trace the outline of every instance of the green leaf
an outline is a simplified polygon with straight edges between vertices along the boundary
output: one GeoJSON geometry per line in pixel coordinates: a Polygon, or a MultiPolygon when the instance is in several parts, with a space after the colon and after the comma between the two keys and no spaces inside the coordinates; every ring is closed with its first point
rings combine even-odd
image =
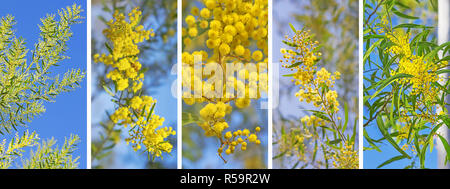
{"type": "Polygon", "coordinates": [[[196,115],[189,113],[183,112],[182,115],[182,125],[184,126],[189,124],[196,123],[199,121],[199,117],[196,115]]]}
{"type": "Polygon", "coordinates": [[[281,76],[285,77],[291,77],[295,75],[296,74],[286,74],[281,76]]]}
{"type": "Polygon", "coordinates": [[[344,102],[344,111],[345,115],[344,115],[345,117],[344,126],[342,130],[345,131],[347,127],[348,123],[348,119],[349,115],[348,115],[349,113],[348,106],[347,102],[344,102]]]}
{"type": "Polygon", "coordinates": [[[111,92],[111,91],[104,83],[102,86],[107,93],[111,96],[113,96],[111,97],[115,96],[113,92],[111,92]]]}
{"type": "Polygon", "coordinates": [[[438,134],[439,137],[446,151],[447,155],[447,160],[450,160],[450,147],[446,139],[445,138],[438,134]]]}
{"type": "Polygon", "coordinates": [[[371,138],[370,137],[365,129],[364,128],[363,135],[366,140],[373,148],[379,152],[382,152],[376,144],[375,146],[373,139],[371,138]]]}
{"type": "Polygon", "coordinates": [[[398,16],[406,19],[411,19],[416,20],[414,19],[419,19],[418,17],[407,15],[400,12],[394,8],[392,8],[392,12],[398,16]]]}
{"type": "Polygon", "coordinates": [[[113,51],[109,44],[106,42],[105,41],[105,46],[110,54],[113,54],[113,51]]]}
{"type": "Polygon", "coordinates": [[[297,32],[294,26],[290,23],[289,24],[289,25],[293,32],[296,33],[297,32]]]}
{"type": "Polygon", "coordinates": [[[343,140],[341,139],[335,139],[337,140],[333,140],[328,142],[329,144],[334,145],[339,143],[343,140]]]}
{"type": "Polygon", "coordinates": [[[380,86],[376,92],[372,95],[371,99],[372,99],[378,95],[378,93],[379,93],[386,87],[391,83],[397,79],[401,78],[405,78],[412,77],[412,75],[401,73],[402,74],[397,74],[387,79],[383,80],[379,82],[381,84],[375,84],[380,86]]]}
{"type": "Polygon", "coordinates": [[[393,28],[393,29],[400,28],[415,28],[430,29],[434,27],[425,26],[417,24],[405,23],[401,24],[400,24],[394,27],[393,28]]]}
{"type": "Polygon", "coordinates": [[[297,62],[293,64],[292,64],[286,68],[291,68],[296,67],[302,64],[304,62],[297,62]]]}
{"type": "Polygon", "coordinates": [[[411,157],[398,146],[398,145],[392,138],[386,129],[383,123],[381,116],[378,116],[377,119],[377,125],[379,129],[382,134],[391,145],[399,152],[405,156],[407,157],[405,158],[411,159],[411,157]]]}
{"type": "Polygon", "coordinates": [[[407,158],[407,156],[401,155],[397,156],[396,156],[384,162],[377,167],[378,168],[380,168],[384,166],[394,162],[400,160],[407,158]]]}
{"type": "Polygon", "coordinates": [[[437,47],[432,50],[432,51],[425,55],[424,59],[426,60],[432,57],[433,56],[437,55],[438,52],[443,48],[449,45],[450,45],[450,42],[445,42],[447,43],[444,43],[437,47]]]}
{"type": "Polygon", "coordinates": [[[289,151],[287,150],[273,157],[272,159],[277,159],[282,157],[289,151]]]}
{"type": "Polygon", "coordinates": [[[367,62],[365,61],[369,58],[371,53],[375,48],[376,47],[383,41],[384,41],[384,39],[380,39],[382,40],[379,40],[372,44],[366,51],[363,58],[363,62],[367,62]]]}

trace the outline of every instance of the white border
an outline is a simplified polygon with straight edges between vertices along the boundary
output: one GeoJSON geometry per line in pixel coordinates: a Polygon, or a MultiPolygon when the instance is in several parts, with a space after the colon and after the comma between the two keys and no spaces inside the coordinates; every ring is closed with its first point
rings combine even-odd
{"type": "Polygon", "coordinates": [[[359,18],[358,16],[359,22],[359,59],[359,73],[358,80],[359,88],[358,92],[359,92],[358,96],[359,106],[358,111],[359,109],[359,121],[358,119],[359,127],[358,138],[359,144],[358,142],[359,150],[359,169],[363,169],[363,155],[364,157],[363,148],[363,96],[363,71],[364,73],[363,66],[364,62],[363,61],[363,5],[363,1],[359,1],[359,18]]]}
{"type": "Polygon", "coordinates": [[[267,123],[268,131],[268,151],[267,149],[268,156],[267,154],[268,162],[268,169],[272,169],[272,149],[273,145],[272,144],[273,130],[272,123],[273,125],[272,118],[273,114],[271,113],[273,112],[272,105],[272,98],[273,90],[272,92],[273,72],[273,64],[274,66],[272,59],[272,39],[273,41],[272,34],[272,5],[273,1],[272,0],[268,0],[268,61],[270,64],[268,67],[268,73],[269,77],[268,84],[269,89],[268,92],[268,125],[267,123]]]}
{"type": "Polygon", "coordinates": [[[87,41],[86,39],[87,45],[87,52],[86,56],[87,64],[87,78],[86,82],[87,88],[86,92],[87,114],[87,132],[86,136],[87,140],[86,139],[87,145],[87,153],[86,151],[87,158],[86,169],[91,169],[91,0],[87,0],[86,4],[86,8],[87,32],[87,41]]]}
{"type": "Polygon", "coordinates": [[[182,109],[181,88],[181,79],[182,81],[181,72],[182,68],[181,64],[182,38],[182,29],[181,25],[182,21],[182,0],[177,0],[177,94],[177,147],[177,169],[182,169],[182,109]]]}

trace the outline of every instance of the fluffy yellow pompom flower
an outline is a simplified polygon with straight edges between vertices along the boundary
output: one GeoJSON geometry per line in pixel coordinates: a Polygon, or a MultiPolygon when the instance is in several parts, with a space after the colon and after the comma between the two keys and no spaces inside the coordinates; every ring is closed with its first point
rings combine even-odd
{"type": "Polygon", "coordinates": [[[193,37],[197,36],[198,32],[196,28],[189,28],[188,35],[189,33],[189,36],[193,37]]]}
{"type": "Polygon", "coordinates": [[[200,13],[201,17],[206,18],[206,19],[210,17],[211,15],[210,10],[206,9],[208,8],[203,8],[200,13]]]}
{"type": "Polygon", "coordinates": [[[253,60],[258,61],[260,61],[263,57],[263,55],[261,51],[256,51],[254,52],[253,52],[252,56],[253,60]]]}
{"type": "Polygon", "coordinates": [[[228,44],[222,43],[224,44],[221,44],[219,48],[221,55],[226,55],[230,53],[230,48],[228,44]]]}
{"type": "Polygon", "coordinates": [[[235,49],[235,51],[234,51],[236,55],[241,56],[245,53],[245,49],[242,45],[238,45],[235,49]]]}
{"type": "Polygon", "coordinates": [[[185,20],[188,25],[190,26],[194,25],[196,20],[195,21],[195,17],[190,15],[191,16],[187,16],[185,20]]]}

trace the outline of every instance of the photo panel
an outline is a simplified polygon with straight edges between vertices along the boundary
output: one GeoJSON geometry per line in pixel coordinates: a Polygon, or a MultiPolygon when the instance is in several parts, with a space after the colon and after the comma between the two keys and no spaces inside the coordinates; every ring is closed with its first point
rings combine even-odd
{"type": "Polygon", "coordinates": [[[86,13],[87,5],[85,0],[62,1],[43,0],[24,3],[20,1],[4,1],[0,7],[0,116],[0,169],[87,169],[87,133],[86,90],[87,85],[86,62],[86,29],[86,13]]]}
{"type": "Polygon", "coordinates": [[[92,25],[91,32],[92,41],[91,120],[92,141],[91,146],[91,164],[93,169],[102,168],[139,169],[177,169],[177,105],[176,94],[173,88],[177,78],[176,71],[177,51],[177,0],[156,1],[150,0],[131,1],[123,0],[114,1],[92,1],[91,12],[92,25]]]}
{"type": "Polygon", "coordinates": [[[267,108],[268,97],[268,0],[247,1],[243,0],[228,1],[222,0],[182,0],[182,77],[182,110],[182,168],[189,169],[205,168],[236,169],[253,168],[262,169],[268,167],[268,112],[267,108]]]}
{"type": "Polygon", "coordinates": [[[358,27],[359,1],[349,0],[317,1],[316,0],[300,1],[281,0],[273,1],[272,60],[274,62],[272,87],[273,91],[273,131],[272,135],[273,139],[273,168],[278,169],[359,169],[359,140],[358,79],[358,42],[359,36],[358,27]]]}
{"type": "Polygon", "coordinates": [[[450,168],[448,162],[450,153],[448,128],[450,119],[448,113],[449,85],[449,53],[450,45],[448,38],[448,9],[449,5],[447,1],[388,1],[380,2],[371,0],[364,3],[364,57],[363,61],[364,69],[364,169],[383,168],[395,169],[440,168],[450,168]],[[446,5],[447,10],[439,8],[446,5]]]}

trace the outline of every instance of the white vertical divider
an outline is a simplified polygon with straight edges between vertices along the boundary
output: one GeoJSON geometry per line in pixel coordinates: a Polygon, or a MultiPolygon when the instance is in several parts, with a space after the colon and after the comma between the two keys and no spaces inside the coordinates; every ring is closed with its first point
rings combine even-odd
{"type": "Polygon", "coordinates": [[[182,167],[182,108],[181,87],[182,75],[181,77],[182,71],[181,73],[182,67],[182,59],[181,55],[182,47],[182,26],[182,0],[177,0],[177,94],[176,92],[177,98],[177,169],[181,169],[182,167]]]}
{"type": "Polygon", "coordinates": [[[268,63],[270,63],[270,65],[268,71],[269,80],[268,81],[269,88],[268,93],[268,106],[267,104],[268,112],[268,125],[267,123],[268,131],[268,151],[267,149],[268,156],[267,154],[268,162],[268,169],[272,169],[272,136],[273,130],[272,123],[273,125],[272,118],[273,113],[272,115],[273,110],[272,105],[272,99],[273,95],[272,94],[273,70],[272,51],[273,50],[272,43],[272,5],[273,1],[272,0],[268,0],[268,53],[268,63]]]}
{"type": "MultiPolygon", "coordinates": [[[[450,12],[450,0],[439,0],[438,3],[438,45],[442,44],[449,41],[450,26],[449,22],[450,12]]],[[[440,169],[450,169],[450,162],[447,162],[447,165],[445,165],[445,161],[447,154],[445,149],[439,138],[436,138],[437,142],[436,146],[438,153],[437,167],[440,169]]],[[[437,131],[448,141],[450,140],[450,133],[448,128],[444,125],[437,131]]],[[[448,79],[443,79],[445,80],[440,82],[442,85],[446,83],[448,79]]],[[[448,78],[448,73],[446,74],[442,74],[444,78],[448,78]]],[[[437,111],[442,111],[442,109],[438,107],[437,111]]],[[[442,58],[442,51],[439,56],[442,58]]],[[[447,102],[449,100],[447,97],[447,102]]]]}
{"type": "Polygon", "coordinates": [[[358,99],[359,103],[358,104],[359,106],[358,111],[359,116],[358,124],[359,122],[358,140],[359,154],[358,152],[359,158],[359,169],[363,169],[363,155],[364,157],[363,148],[363,89],[363,71],[364,73],[363,66],[364,62],[363,61],[363,20],[364,20],[363,1],[359,1],[359,16],[358,20],[359,24],[359,41],[358,39],[359,45],[358,43],[359,54],[358,58],[359,60],[359,64],[358,74],[359,72],[358,83],[359,88],[358,91],[358,99]]]}
{"type": "Polygon", "coordinates": [[[87,0],[86,4],[86,10],[87,30],[87,41],[86,39],[87,45],[87,52],[86,56],[87,64],[87,83],[86,87],[87,87],[86,97],[87,109],[86,113],[87,126],[87,132],[86,136],[87,140],[86,141],[87,148],[86,157],[87,155],[86,161],[87,161],[86,165],[86,169],[91,169],[91,27],[91,0],[87,0]]]}

